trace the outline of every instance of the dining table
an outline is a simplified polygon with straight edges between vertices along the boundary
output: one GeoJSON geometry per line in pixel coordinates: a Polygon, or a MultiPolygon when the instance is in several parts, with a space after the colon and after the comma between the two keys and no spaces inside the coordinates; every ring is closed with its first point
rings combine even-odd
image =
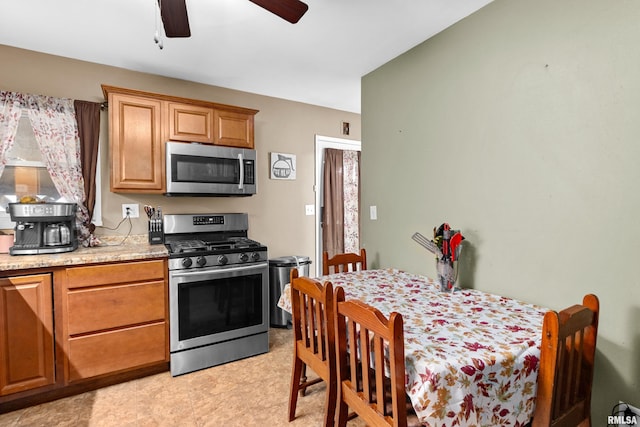
{"type": "MultiPolygon", "coordinates": [[[[344,289],[346,299],[357,299],[378,309],[386,316],[395,311],[402,315],[404,323],[406,390],[420,422],[427,427],[482,426],[524,426],[530,421],[535,407],[543,318],[548,309],[512,298],[501,296],[475,289],[456,289],[452,292],[441,291],[439,283],[429,277],[395,269],[375,269],[332,274],[315,278],[322,283],[329,282],[344,289]]],[[[287,283],[277,304],[282,309],[291,313],[290,288],[287,283]]]]}

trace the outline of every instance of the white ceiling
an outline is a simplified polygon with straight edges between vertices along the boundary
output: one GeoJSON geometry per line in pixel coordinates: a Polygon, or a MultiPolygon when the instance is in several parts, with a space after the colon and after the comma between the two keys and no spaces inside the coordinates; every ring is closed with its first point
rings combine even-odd
{"type": "Polygon", "coordinates": [[[291,24],[246,0],[186,0],[192,35],[186,39],[166,39],[157,12],[157,0],[0,0],[0,44],[166,76],[353,112],[360,113],[360,87],[361,77],[484,6],[492,0],[306,0],[309,10],[297,24],[291,24]],[[157,21],[164,47],[161,51],[153,40],[157,21]]]}

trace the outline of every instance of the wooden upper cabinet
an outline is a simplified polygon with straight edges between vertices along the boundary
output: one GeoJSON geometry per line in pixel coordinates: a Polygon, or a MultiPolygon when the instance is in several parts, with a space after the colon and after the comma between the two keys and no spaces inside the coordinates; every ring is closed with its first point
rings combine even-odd
{"type": "Polygon", "coordinates": [[[164,148],[164,140],[161,127],[162,105],[161,101],[143,97],[114,93],[110,93],[108,98],[110,115],[110,150],[111,192],[131,192],[162,193],[165,187],[164,148]]]}
{"type": "Polygon", "coordinates": [[[214,143],[214,133],[213,129],[214,121],[214,109],[212,108],[180,103],[168,102],[168,119],[169,130],[168,139],[175,141],[197,142],[210,143],[214,143]]]}
{"type": "Polygon", "coordinates": [[[55,380],[54,340],[53,323],[52,286],[51,273],[3,278],[0,278],[0,338],[0,396],[10,394],[54,384],[55,380]]]}
{"type": "Polygon", "coordinates": [[[218,145],[254,149],[254,117],[258,110],[210,102],[102,85],[103,92],[108,100],[110,143],[111,191],[127,193],[162,193],[166,191],[165,172],[165,142],[169,140],[191,142],[209,143],[218,145]]]}
{"type": "Polygon", "coordinates": [[[215,110],[215,125],[216,137],[215,144],[220,145],[254,149],[254,115],[231,111],[215,110]]]}

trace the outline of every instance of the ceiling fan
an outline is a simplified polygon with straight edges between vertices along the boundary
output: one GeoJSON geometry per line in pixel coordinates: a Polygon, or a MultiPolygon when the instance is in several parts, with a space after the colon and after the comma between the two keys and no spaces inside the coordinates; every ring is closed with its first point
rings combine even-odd
{"type": "MultiPolygon", "coordinates": [[[[190,37],[191,35],[186,6],[186,0],[158,0],[161,16],[165,31],[166,37],[190,37]]],[[[285,20],[293,24],[297,23],[301,17],[305,14],[308,9],[308,5],[299,0],[248,0],[255,4],[271,12],[285,20]]]]}

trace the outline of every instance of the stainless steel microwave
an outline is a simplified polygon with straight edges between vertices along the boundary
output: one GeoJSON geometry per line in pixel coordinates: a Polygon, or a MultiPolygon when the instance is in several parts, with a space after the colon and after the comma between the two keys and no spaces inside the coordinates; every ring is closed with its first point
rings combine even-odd
{"type": "Polygon", "coordinates": [[[166,196],[249,196],[256,193],[256,154],[255,150],[196,143],[172,142],[166,142],[166,196]]]}

